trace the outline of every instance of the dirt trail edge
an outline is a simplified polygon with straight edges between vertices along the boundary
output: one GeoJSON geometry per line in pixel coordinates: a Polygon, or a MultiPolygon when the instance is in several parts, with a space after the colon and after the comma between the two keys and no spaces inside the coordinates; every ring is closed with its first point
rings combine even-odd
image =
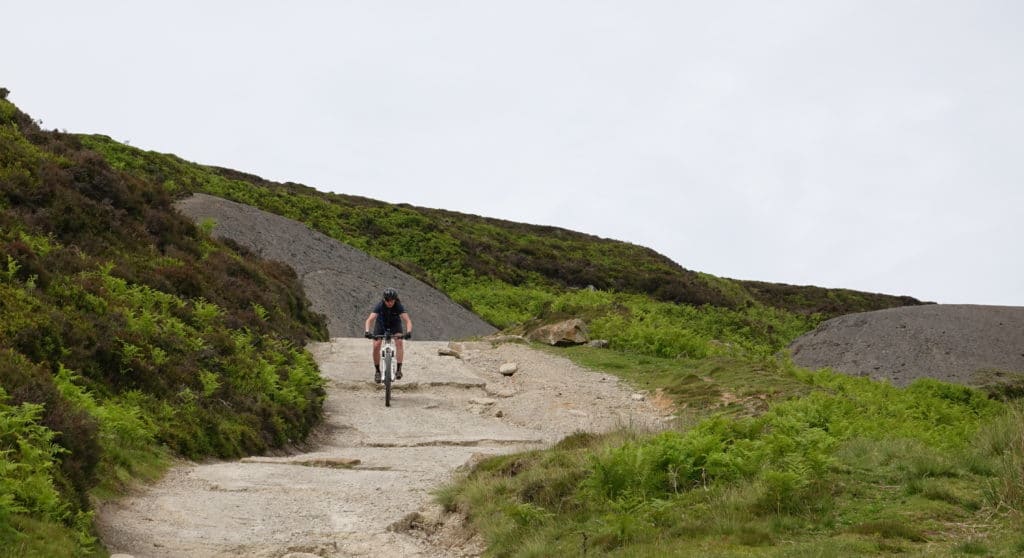
{"type": "Polygon", "coordinates": [[[456,516],[445,516],[432,501],[432,490],[450,479],[457,468],[479,457],[548,446],[576,431],[604,431],[625,425],[656,430],[666,419],[650,400],[642,398],[612,376],[583,369],[562,358],[518,344],[452,343],[462,358],[438,354],[449,342],[412,341],[407,344],[405,379],[397,383],[391,408],[384,408],[382,390],[372,382],[369,342],[365,339],[337,338],[308,346],[328,381],[325,422],[309,452],[276,457],[252,457],[230,462],[190,463],[175,466],[161,481],[98,509],[97,519],[103,542],[111,553],[146,558],[193,556],[318,557],[387,555],[433,557],[478,555],[483,549],[479,540],[471,538],[456,516]],[[519,370],[509,378],[497,370],[505,362],[516,362],[519,370]]]}

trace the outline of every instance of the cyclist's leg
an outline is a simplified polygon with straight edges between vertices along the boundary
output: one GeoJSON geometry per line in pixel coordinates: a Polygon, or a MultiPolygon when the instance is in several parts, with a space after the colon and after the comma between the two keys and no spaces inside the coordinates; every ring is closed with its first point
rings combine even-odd
{"type": "Polygon", "coordinates": [[[372,360],[375,368],[374,377],[374,383],[381,383],[381,372],[380,367],[382,339],[373,339],[372,356],[372,360]]]}
{"type": "Polygon", "coordinates": [[[402,366],[404,354],[404,343],[402,339],[396,339],[396,378],[401,380],[402,376],[402,366]]]}
{"type": "Polygon", "coordinates": [[[381,339],[373,339],[372,358],[375,368],[379,368],[380,364],[380,352],[382,341],[381,339]]]}

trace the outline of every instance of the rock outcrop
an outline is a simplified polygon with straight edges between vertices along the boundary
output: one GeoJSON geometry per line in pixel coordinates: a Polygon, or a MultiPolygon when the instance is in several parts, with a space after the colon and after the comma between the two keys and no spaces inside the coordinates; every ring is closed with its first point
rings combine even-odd
{"type": "Polygon", "coordinates": [[[365,319],[385,287],[396,288],[414,323],[414,340],[448,340],[490,335],[497,329],[432,287],[392,266],[359,250],[311,229],[302,223],[243,204],[204,194],[195,194],[176,204],[177,209],[198,223],[211,218],[215,224],[212,235],[227,238],[265,258],[285,263],[295,270],[312,305],[313,310],[326,316],[330,335],[334,337],[358,337],[362,335],[365,319]]]}
{"type": "Polygon", "coordinates": [[[530,331],[526,334],[526,338],[532,341],[542,342],[554,346],[575,345],[586,344],[589,340],[589,335],[586,324],[583,320],[577,318],[538,327],[530,331]]]}
{"type": "Polygon", "coordinates": [[[997,384],[1009,376],[1024,376],[1024,307],[968,305],[926,305],[903,307],[846,315],[824,321],[819,327],[795,340],[789,347],[795,364],[814,369],[829,367],[836,371],[858,376],[868,376],[902,386],[920,377],[930,377],[950,382],[977,386],[997,384]]]}

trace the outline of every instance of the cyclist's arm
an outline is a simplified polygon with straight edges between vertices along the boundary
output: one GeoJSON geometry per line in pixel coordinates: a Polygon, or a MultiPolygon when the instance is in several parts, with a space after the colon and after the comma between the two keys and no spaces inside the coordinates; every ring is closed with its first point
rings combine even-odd
{"type": "Polygon", "coordinates": [[[371,312],[366,321],[364,325],[364,332],[368,332],[372,331],[372,327],[378,316],[376,312],[371,312]]]}
{"type": "Polygon", "coordinates": [[[412,322],[410,317],[409,317],[408,313],[402,313],[400,316],[404,322],[405,328],[406,333],[411,333],[413,328],[412,322]]]}

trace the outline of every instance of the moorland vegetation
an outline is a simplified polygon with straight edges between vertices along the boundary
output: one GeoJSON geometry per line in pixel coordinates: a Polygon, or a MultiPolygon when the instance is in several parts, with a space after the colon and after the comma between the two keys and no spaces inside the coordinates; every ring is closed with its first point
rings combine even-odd
{"type": "Polygon", "coordinates": [[[174,211],[168,191],[115,170],[74,135],[43,131],[6,99],[0,94],[0,556],[73,556],[101,552],[92,523],[91,499],[119,493],[134,479],[155,477],[175,458],[238,457],[302,440],[322,416],[323,387],[315,362],[302,348],[306,340],[327,338],[323,317],[310,312],[294,272],[281,264],[260,260],[238,248],[215,240],[174,211]]]}
{"type": "Polygon", "coordinates": [[[323,192],[135,148],[102,136],[45,132],[12,105],[0,99],[1,263],[3,326],[0,330],[0,428],[1,484],[0,541],[43,556],[42,543],[57,532],[76,554],[99,553],[89,524],[88,499],[114,493],[130,479],[157,475],[170,456],[229,456],[260,451],[300,439],[319,418],[322,391],[316,369],[300,344],[325,336],[322,320],[310,313],[294,275],[192,226],[169,210],[171,201],[197,191],[223,197],[294,219],[391,263],[444,292],[498,327],[511,331],[570,316],[585,318],[593,336],[609,340],[609,348],[549,348],[672,401],[678,418],[668,431],[572,435],[552,449],[485,460],[437,493],[445,508],[465,515],[496,557],[580,554],[632,556],[954,554],[1010,555],[1024,550],[1020,527],[1024,492],[1024,411],[1019,404],[970,388],[924,379],[905,389],[792,365],[783,349],[795,338],[835,315],[920,303],[909,297],[725,279],[689,270],[644,247],[552,227],[530,225],[323,192]]]}

